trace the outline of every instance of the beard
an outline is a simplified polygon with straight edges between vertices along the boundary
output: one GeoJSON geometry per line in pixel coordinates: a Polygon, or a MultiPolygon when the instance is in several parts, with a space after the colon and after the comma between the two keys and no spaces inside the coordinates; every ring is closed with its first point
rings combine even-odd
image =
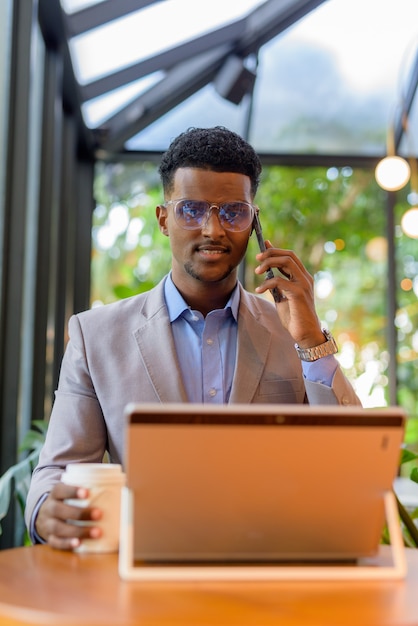
{"type": "Polygon", "coordinates": [[[189,263],[185,263],[184,268],[187,274],[198,281],[207,283],[210,282],[216,283],[217,282],[221,282],[230,276],[236,269],[236,267],[232,265],[226,268],[223,274],[219,275],[215,278],[209,279],[205,277],[200,273],[194,270],[192,262],[187,262],[189,263]]]}

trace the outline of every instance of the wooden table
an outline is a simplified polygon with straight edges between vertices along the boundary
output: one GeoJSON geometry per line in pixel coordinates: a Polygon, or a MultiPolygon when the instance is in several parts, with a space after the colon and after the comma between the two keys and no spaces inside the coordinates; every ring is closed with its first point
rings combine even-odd
{"type": "Polygon", "coordinates": [[[329,582],[295,582],[157,583],[124,582],[119,579],[117,567],[117,555],[81,555],[53,550],[47,546],[37,546],[0,551],[0,626],[21,626],[25,624],[94,626],[98,625],[185,626],[292,626],[298,624],[305,626],[374,626],[418,624],[418,550],[407,550],[408,574],[405,581],[329,582]]]}

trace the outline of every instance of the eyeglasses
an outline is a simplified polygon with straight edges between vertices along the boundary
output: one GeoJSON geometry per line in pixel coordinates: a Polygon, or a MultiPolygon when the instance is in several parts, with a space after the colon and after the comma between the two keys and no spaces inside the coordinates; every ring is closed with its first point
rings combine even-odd
{"type": "Polygon", "coordinates": [[[222,227],[226,230],[236,232],[240,232],[246,229],[251,225],[254,215],[255,210],[252,204],[239,201],[219,204],[198,200],[179,199],[167,201],[164,206],[171,204],[174,205],[174,215],[177,222],[182,228],[190,230],[200,229],[206,225],[213,210],[217,208],[218,214],[218,218],[222,227]]]}

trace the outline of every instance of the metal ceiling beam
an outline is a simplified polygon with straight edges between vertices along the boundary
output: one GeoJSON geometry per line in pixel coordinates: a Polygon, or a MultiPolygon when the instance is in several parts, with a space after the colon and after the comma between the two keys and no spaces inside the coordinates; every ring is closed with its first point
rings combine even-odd
{"type": "Polygon", "coordinates": [[[166,78],[135,100],[122,110],[106,121],[102,128],[97,130],[97,146],[100,152],[95,154],[100,158],[104,158],[106,153],[122,150],[125,142],[164,114],[208,83],[222,64],[229,51],[229,46],[222,46],[217,49],[192,58],[177,66],[167,74],[166,78]]]}
{"type": "Polygon", "coordinates": [[[246,26],[239,43],[234,51],[244,57],[250,54],[258,52],[263,45],[294,24],[300,19],[326,1],[327,0],[282,0],[279,2],[276,0],[269,0],[254,10],[246,19],[246,26]]]}
{"type": "Polygon", "coordinates": [[[71,14],[66,14],[68,27],[68,32],[70,36],[76,36],[103,25],[111,21],[122,18],[131,13],[139,10],[160,0],[104,0],[101,2],[71,14]]]}
{"type": "Polygon", "coordinates": [[[166,71],[183,62],[197,55],[215,48],[226,43],[231,44],[231,42],[238,41],[243,31],[245,19],[242,19],[197,38],[153,56],[143,61],[80,87],[83,101],[86,101],[123,86],[157,71],[166,71]]]}
{"type": "MultiPolygon", "coordinates": [[[[395,150],[398,151],[405,129],[405,124],[404,115],[408,117],[411,110],[418,87],[418,49],[417,51],[406,92],[402,101],[402,105],[394,122],[394,134],[395,150]]],[[[415,150],[418,146],[414,146],[415,150]]]]}
{"type": "Polygon", "coordinates": [[[283,0],[279,3],[275,0],[269,0],[247,16],[232,23],[177,46],[143,61],[101,78],[81,87],[81,96],[84,102],[95,98],[159,70],[167,70],[193,56],[214,48],[225,43],[233,45],[236,54],[245,57],[252,53],[257,52],[262,45],[284,30],[326,0],[283,0]]]}
{"type": "Polygon", "coordinates": [[[91,153],[94,147],[92,133],[86,126],[82,117],[81,106],[80,88],[75,76],[68,44],[68,35],[66,29],[66,23],[61,5],[60,0],[39,0],[38,11],[38,18],[40,26],[44,39],[45,45],[55,50],[60,50],[63,56],[63,105],[65,110],[69,111],[73,114],[77,124],[80,150],[91,153]]]}
{"type": "MultiPolygon", "coordinates": [[[[279,165],[287,167],[343,167],[348,166],[355,168],[374,170],[381,157],[352,154],[347,154],[343,155],[339,154],[303,153],[269,153],[257,152],[263,166],[279,165]]],[[[125,150],[114,152],[107,151],[101,155],[101,160],[105,162],[142,162],[146,161],[158,164],[160,163],[163,151],[153,150],[125,150]]]]}
{"type": "Polygon", "coordinates": [[[224,42],[226,30],[211,33],[164,53],[173,63],[173,55],[178,54],[177,59],[182,58],[187,52],[187,59],[193,60],[177,64],[162,81],[140,96],[106,122],[97,134],[99,147],[105,151],[122,150],[124,142],[143,129],[212,80],[230,54],[239,52],[249,54],[255,51],[272,37],[324,1],[325,0],[283,0],[278,8],[277,0],[270,0],[246,17],[229,27],[230,33],[239,31],[239,37],[235,39],[230,35],[227,39],[229,44],[216,48],[215,37],[224,42]],[[197,51],[209,46],[212,52],[196,55],[197,51]],[[198,71],[193,70],[198,66],[198,71]]]}

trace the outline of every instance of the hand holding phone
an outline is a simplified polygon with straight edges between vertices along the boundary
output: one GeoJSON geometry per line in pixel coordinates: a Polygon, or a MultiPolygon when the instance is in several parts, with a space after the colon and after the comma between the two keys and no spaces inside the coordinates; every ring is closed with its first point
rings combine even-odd
{"type": "MultiPolygon", "coordinates": [[[[254,215],[253,222],[254,231],[255,231],[259,247],[261,252],[263,252],[266,250],[265,241],[263,235],[260,221],[258,211],[256,211],[254,215]]],[[[274,301],[278,303],[285,299],[279,292],[277,288],[274,288],[270,290],[273,297],[274,301]]],[[[274,277],[274,272],[270,267],[266,273],[266,277],[270,279],[274,277]]]]}

